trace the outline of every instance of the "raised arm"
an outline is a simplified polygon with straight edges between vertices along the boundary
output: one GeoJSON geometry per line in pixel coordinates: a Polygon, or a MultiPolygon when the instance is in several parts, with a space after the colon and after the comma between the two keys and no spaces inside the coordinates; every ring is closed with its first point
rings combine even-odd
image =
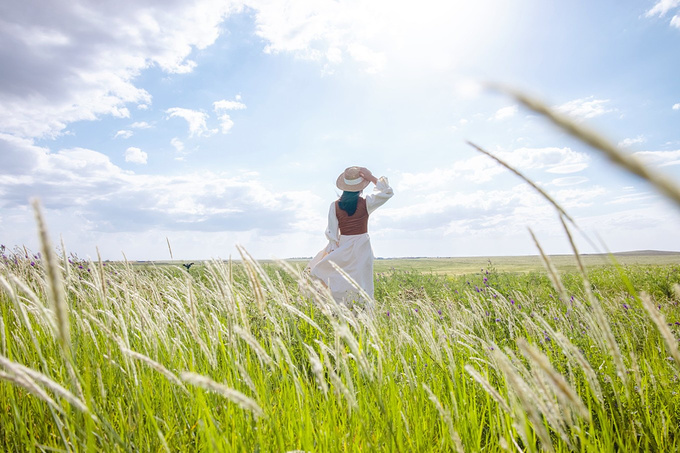
{"type": "Polygon", "coordinates": [[[388,179],[383,176],[378,179],[371,175],[370,175],[372,179],[368,179],[375,184],[374,193],[373,193],[366,196],[366,202],[369,215],[393,196],[393,189],[389,185],[388,179]]]}

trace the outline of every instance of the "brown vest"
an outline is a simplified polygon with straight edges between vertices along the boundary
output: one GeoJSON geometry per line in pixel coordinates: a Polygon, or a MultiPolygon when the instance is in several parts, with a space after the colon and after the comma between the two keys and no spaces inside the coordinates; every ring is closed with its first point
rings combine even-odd
{"type": "Polygon", "coordinates": [[[354,214],[350,216],[343,210],[339,207],[339,201],[336,201],[335,208],[341,235],[357,235],[367,233],[368,220],[369,216],[367,209],[365,197],[358,197],[357,208],[354,214]]]}

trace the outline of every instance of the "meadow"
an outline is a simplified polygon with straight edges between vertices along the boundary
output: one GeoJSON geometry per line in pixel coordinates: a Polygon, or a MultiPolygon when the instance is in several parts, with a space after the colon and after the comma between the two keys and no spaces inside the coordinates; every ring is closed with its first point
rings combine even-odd
{"type": "Polygon", "coordinates": [[[84,261],[73,255],[54,257],[64,294],[60,297],[41,256],[17,249],[0,259],[0,379],[0,447],[6,451],[569,451],[674,451],[680,446],[677,433],[680,417],[678,337],[680,333],[680,264],[600,266],[586,273],[562,272],[557,283],[544,271],[515,272],[499,271],[492,262],[470,274],[423,273],[395,260],[390,268],[376,272],[376,299],[373,311],[336,304],[325,289],[289,263],[260,264],[244,253],[241,263],[212,261],[187,269],[177,265],[138,265],[84,261]]]}
{"type": "MultiPolygon", "coordinates": [[[[241,248],[240,262],[211,260],[187,269],[177,264],[108,263],[83,259],[51,246],[38,203],[34,204],[42,246],[40,254],[21,248],[0,250],[0,448],[6,451],[416,451],[557,451],[680,451],[680,350],[680,266],[677,261],[646,263],[622,258],[596,265],[577,252],[568,226],[575,223],[541,188],[526,180],[556,207],[574,253],[569,258],[545,257],[538,242],[540,269],[533,262],[506,266],[497,259],[478,261],[376,261],[374,302],[338,305],[322,283],[310,279],[299,262],[257,263],[241,248]]],[[[540,113],[644,179],[680,205],[680,187],[629,160],[597,136],[516,93],[517,100],[540,113]]]]}

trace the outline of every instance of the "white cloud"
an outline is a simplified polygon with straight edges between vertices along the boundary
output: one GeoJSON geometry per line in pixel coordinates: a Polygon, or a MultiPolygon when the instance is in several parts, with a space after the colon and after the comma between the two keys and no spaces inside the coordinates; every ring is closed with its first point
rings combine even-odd
{"type": "Polygon", "coordinates": [[[148,129],[152,127],[149,123],[143,121],[141,122],[135,122],[130,125],[131,128],[140,129],[148,129]]]}
{"type": "Polygon", "coordinates": [[[220,126],[223,134],[225,134],[229,132],[233,126],[234,124],[233,120],[231,120],[230,116],[227,114],[223,114],[218,117],[218,118],[220,122],[220,126]]]}
{"type": "Polygon", "coordinates": [[[551,184],[559,187],[577,185],[582,184],[588,181],[588,178],[581,176],[570,176],[568,177],[556,178],[551,181],[551,184]]]}
{"type": "Polygon", "coordinates": [[[383,53],[375,51],[365,45],[357,43],[352,43],[347,47],[347,51],[350,56],[359,63],[364,63],[365,71],[370,74],[375,74],[383,70],[386,64],[386,57],[383,53]]]}
{"type": "Polygon", "coordinates": [[[175,149],[178,153],[182,153],[184,150],[184,143],[176,137],[171,139],[170,143],[175,149]]]}
{"type": "MultiPolygon", "coordinates": [[[[246,109],[246,105],[238,101],[239,100],[233,101],[221,100],[213,103],[213,105],[215,112],[218,112],[226,110],[239,110],[246,109]]],[[[240,96],[237,97],[240,99],[240,96]]]]}
{"type": "Polygon", "coordinates": [[[680,15],[674,15],[670,22],[671,26],[678,28],[680,28],[680,15]]]}
{"type": "MultiPolygon", "coordinates": [[[[448,188],[457,181],[462,180],[478,184],[490,181],[499,175],[509,171],[485,156],[477,155],[468,159],[458,161],[449,167],[440,167],[429,172],[417,173],[403,173],[397,189],[402,190],[427,191],[434,190],[442,190],[448,188]]],[[[511,152],[501,151],[493,153],[499,158],[520,171],[535,170],[542,170],[548,173],[559,174],[566,174],[579,172],[588,167],[591,158],[583,153],[576,152],[567,147],[563,148],[548,147],[546,148],[519,148],[511,152]]]]}
{"type": "Polygon", "coordinates": [[[680,110],[680,103],[677,103],[672,106],[673,111],[674,110],[680,110]]]}
{"type": "Polygon", "coordinates": [[[656,15],[660,16],[664,16],[667,12],[676,7],[680,4],[680,0],[659,0],[651,9],[646,12],[646,16],[648,17],[656,15]]]}
{"type": "Polygon", "coordinates": [[[3,55],[3,72],[0,87],[0,131],[23,137],[50,137],[60,134],[71,122],[96,119],[103,116],[130,117],[126,104],[149,105],[152,95],[133,84],[140,71],[154,65],[169,73],[190,72],[196,64],[187,59],[194,49],[202,49],[213,43],[218,36],[223,18],[238,7],[237,3],[202,0],[195,2],[146,3],[143,7],[134,2],[109,4],[76,0],[67,3],[45,3],[36,8],[35,2],[20,2],[3,9],[3,25],[0,29],[0,50],[3,55]]]}
{"type": "MultiPolygon", "coordinates": [[[[160,228],[177,231],[267,231],[279,234],[291,231],[294,226],[310,217],[323,217],[317,210],[309,208],[320,200],[315,194],[271,190],[262,183],[258,174],[251,172],[220,173],[205,171],[170,176],[132,173],[114,165],[108,157],[97,151],[79,148],[61,150],[55,153],[33,145],[31,140],[21,139],[5,134],[0,136],[0,173],[7,173],[0,180],[4,213],[14,210],[24,210],[28,200],[35,196],[40,197],[46,209],[60,209],[79,219],[88,219],[77,226],[90,232],[140,232],[160,228]]],[[[144,153],[137,148],[129,148],[126,154],[135,159],[142,159],[144,153]]]]}
{"type": "Polygon", "coordinates": [[[114,138],[120,138],[118,137],[125,139],[130,138],[133,134],[133,132],[129,130],[120,130],[115,134],[114,138]]]}
{"type": "Polygon", "coordinates": [[[611,100],[594,99],[594,96],[589,96],[591,97],[576,99],[556,107],[557,110],[568,115],[573,117],[578,120],[582,120],[594,118],[615,111],[615,109],[607,108],[607,105],[611,100]]]}
{"type": "Polygon", "coordinates": [[[619,142],[618,145],[619,147],[628,148],[637,144],[641,144],[645,142],[647,140],[646,139],[643,135],[639,135],[635,138],[627,138],[619,142]]]}
{"type": "Polygon", "coordinates": [[[166,110],[170,118],[175,117],[181,118],[187,121],[189,128],[190,136],[208,136],[214,134],[218,130],[208,128],[206,123],[208,116],[207,114],[202,112],[184,108],[175,107],[166,110]]]}
{"type": "Polygon", "coordinates": [[[402,74],[445,70],[484,54],[484,49],[509,28],[513,11],[508,4],[481,0],[471,2],[459,0],[444,2],[437,0],[423,0],[418,5],[387,0],[340,2],[332,0],[300,0],[285,2],[274,0],[249,0],[248,4],[255,11],[257,34],[267,42],[266,53],[290,52],[299,58],[317,61],[322,64],[324,73],[332,73],[334,65],[350,60],[357,62],[366,72],[373,73],[395,70],[402,74]],[[502,8],[492,15],[487,14],[491,7],[502,8]],[[474,45],[470,45],[470,35],[475,35],[474,45]]]}
{"type": "Polygon", "coordinates": [[[130,162],[140,164],[146,164],[147,162],[148,154],[139,148],[135,147],[130,147],[126,149],[124,154],[126,162],[130,162]]]}
{"type": "Polygon", "coordinates": [[[635,156],[641,159],[646,163],[660,167],[680,165],[680,150],[674,150],[672,151],[643,151],[634,153],[635,156]]]}
{"type": "Polygon", "coordinates": [[[496,113],[489,119],[494,120],[502,120],[510,118],[516,115],[518,111],[518,107],[519,106],[515,105],[504,107],[496,111],[496,113]]]}

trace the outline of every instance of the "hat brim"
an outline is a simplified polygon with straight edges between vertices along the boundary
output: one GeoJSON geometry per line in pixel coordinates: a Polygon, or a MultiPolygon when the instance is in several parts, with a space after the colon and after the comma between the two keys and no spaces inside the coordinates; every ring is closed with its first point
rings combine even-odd
{"type": "Polygon", "coordinates": [[[366,188],[371,182],[365,179],[361,183],[354,185],[349,185],[345,183],[344,178],[344,172],[339,175],[336,182],[336,186],[343,191],[356,192],[360,191],[366,188]]]}

